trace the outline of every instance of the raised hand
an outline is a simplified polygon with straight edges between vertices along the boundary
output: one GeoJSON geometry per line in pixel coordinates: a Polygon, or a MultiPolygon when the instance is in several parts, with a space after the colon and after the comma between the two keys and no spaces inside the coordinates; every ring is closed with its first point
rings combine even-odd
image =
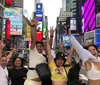
{"type": "Polygon", "coordinates": [[[1,50],[5,47],[5,43],[4,45],[3,40],[0,40],[0,50],[1,50]]]}
{"type": "Polygon", "coordinates": [[[50,27],[50,36],[53,36],[54,34],[54,27],[52,27],[54,26],[50,27]]]}
{"type": "Polygon", "coordinates": [[[28,22],[29,26],[33,27],[37,27],[39,25],[38,21],[38,17],[34,18],[36,19],[30,19],[30,20],[29,24],[28,22]]]}
{"type": "Polygon", "coordinates": [[[64,43],[62,41],[60,44],[60,47],[64,47],[64,43]]]}
{"type": "Polygon", "coordinates": [[[49,33],[48,35],[49,32],[47,30],[46,35],[46,40],[49,40],[49,35],[48,37],[49,33]]]}
{"type": "Polygon", "coordinates": [[[15,52],[17,51],[16,46],[12,48],[12,51],[15,52]]]}

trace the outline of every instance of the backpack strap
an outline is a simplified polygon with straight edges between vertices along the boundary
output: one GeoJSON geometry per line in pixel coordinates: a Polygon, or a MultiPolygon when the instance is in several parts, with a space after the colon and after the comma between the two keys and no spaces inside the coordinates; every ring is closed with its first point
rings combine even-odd
{"type": "Polygon", "coordinates": [[[48,61],[47,55],[43,54],[42,54],[46,59],[47,63],[48,61]]]}
{"type": "Polygon", "coordinates": [[[63,66],[66,73],[67,78],[68,78],[68,74],[65,67],[68,67],[65,65],[63,66]]]}
{"type": "Polygon", "coordinates": [[[28,67],[29,70],[35,70],[35,68],[32,68],[28,67]]]}

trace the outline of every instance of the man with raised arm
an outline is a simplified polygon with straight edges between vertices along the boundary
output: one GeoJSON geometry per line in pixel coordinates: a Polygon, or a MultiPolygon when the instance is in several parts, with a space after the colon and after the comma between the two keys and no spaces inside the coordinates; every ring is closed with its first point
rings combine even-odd
{"type": "Polygon", "coordinates": [[[2,51],[5,46],[2,40],[0,40],[0,85],[8,85],[8,71],[6,66],[8,62],[12,56],[12,54],[15,49],[14,49],[6,56],[2,56],[2,51]]]}
{"type": "Polygon", "coordinates": [[[32,19],[29,24],[31,27],[31,44],[30,51],[29,62],[29,66],[27,76],[27,78],[24,84],[25,85],[41,85],[42,82],[39,77],[35,69],[36,65],[40,64],[41,63],[46,63],[46,59],[42,54],[42,46],[41,48],[42,44],[42,43],[36,41],[36,29],[38,24],[39,24],[37,20],[37,18],[33,19],[32,19]]]}

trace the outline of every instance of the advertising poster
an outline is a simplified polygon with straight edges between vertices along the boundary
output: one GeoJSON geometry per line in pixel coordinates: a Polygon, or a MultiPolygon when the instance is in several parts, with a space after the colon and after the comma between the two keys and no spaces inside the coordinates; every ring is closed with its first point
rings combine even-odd
{"type": "Polygon", "coordinates": [[[5,25],[5,21],[8,17],[11,23],[10,26],[10,35],[22,35],[22,16],[23,12],[22,14],[22,8],[16,7],[12,7],[14,8],[5,8],[4,13],[4,29],[3,30],[5,35],[5,30],[6,30],[5,25]]]}
{"type": "Polygon", "coordinates": [[[26,31],[26,41],[31,41],[31,33],[30,35],[31,27],[28,25],[27,24],[26,31]]]}

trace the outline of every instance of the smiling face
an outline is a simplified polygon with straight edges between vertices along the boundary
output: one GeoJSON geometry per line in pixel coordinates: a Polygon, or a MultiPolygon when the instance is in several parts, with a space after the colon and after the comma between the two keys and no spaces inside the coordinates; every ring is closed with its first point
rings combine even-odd
{"type": "Polygon", "coordinates": [[[41,44],[37,44],[36,47],[38,52],[41,53],[42,53],[44,48],[43,47],[41,44]]]}
{"type": "Polygon", "coordinates": [[[89,46],[88,49],[88,50],[93,56],[98,57],[98,52],[97,48],[93,46],[89,46]]]}
{"type": "Polygon", "coordinates": [[[56,59],[56,61],[55,62],[57,67],[59,67],[63,66],[64,62],[64,60],[62,59],[56,59]]]}
{"type": "Polygon", "coordinates": [[[15,67],[20,67],[21,65],[21,59],[20,58],[16,58],[16,60],[14,62],[15,67]]]}
{"type": "Polygon", "coordinates": [[[7,57],[1,57],[1,65],[4,69],[6,67],[7,63],[7,57]]]}

